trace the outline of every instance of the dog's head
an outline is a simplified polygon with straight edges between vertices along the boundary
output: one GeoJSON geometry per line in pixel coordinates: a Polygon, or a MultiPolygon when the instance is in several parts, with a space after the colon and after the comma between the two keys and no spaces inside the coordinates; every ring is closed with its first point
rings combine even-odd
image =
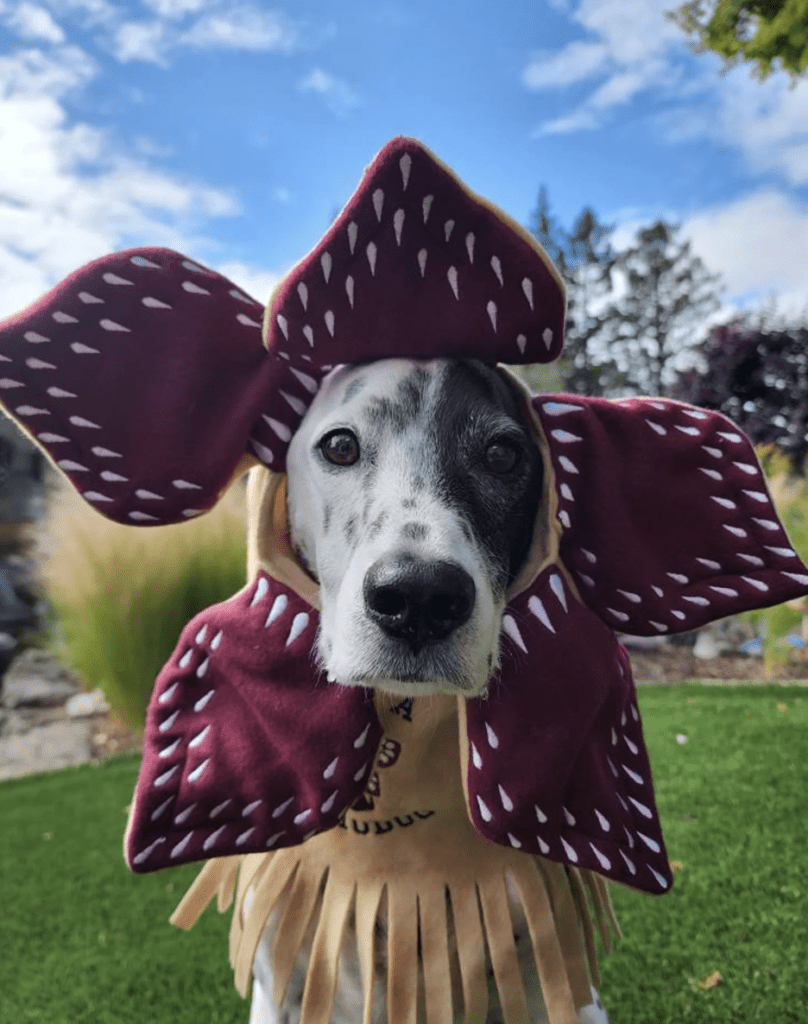
{"type": "Polygon", "coordinates": [[[322,611],[317,653],[330,680],[347,685],[371,686],[410,696],[435,692],[482,693],[498,663],[500,630],[507,588],[523,563],[531,543],[542,487],[542,462],[518,395],[500,373],[477,361],[389,359],[354,367],[338,367],[325,379],[291,443],[288,458],[288,512],[292,544],[302,565],[319,582],[322,611]]]}

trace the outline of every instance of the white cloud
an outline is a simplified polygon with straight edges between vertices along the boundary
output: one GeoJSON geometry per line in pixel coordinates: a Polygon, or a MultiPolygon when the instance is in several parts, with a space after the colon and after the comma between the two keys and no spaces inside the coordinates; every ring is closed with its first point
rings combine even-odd
{"type": "Polygon", "coordinates": [[[19,34],[23,39],[30,40],[40,39],[52,43],[58,44],[64,42],[65,37],[62,29],[54,20],[47,10],[35,4],[25,2],[12,9],[7,19],[9,26],[19,34]]]}
{"type": "Polygon", "coordinates": [[[217,266],[217,270],[231,280],[253,298],[265,305],[267,304],[272,293],[284,275],[274,271],[251,267],[239,261],[230,261],[217,266]]]}
{"type": "Polygon", "coordinates": [[[0,316],[25,306],[80,264],[130,244],[158,244],[192,252],[206,244],[194,234],[208,218],[233,214],[239,207],[229,194],[195,181],[184,180],[150,168],[148,164],[117,152],[104,133],[85,123],[70,123],[62,101],[66,94],[85,85],[95,73],[95,65],[75,47],[59,47],[46,55],[38,50],[25,50],[0,58],[0,152],[14,157],[0,161],[0,305],[0,316]]]}
{"type": "Polygon", "coordinates": [[[113,52],[116,58],[124,64],[135,60],[161,64],[165,63],[166,35],[163,24],[157,21],[151,22],[126,22],[118,26],[114,31],[112,39],[113,52]]]}
{"type": "Polygon", "coordinates": [[[229,9],[205,15],[180,37],[179,42],[201,48],[222,48],[261,51],[290,52],[299,42],[299,30],[282,14],[251,6],[236,6],[229,9]]]}
{"type": "Polygon", "coordinates": [[[604,42],[574,41],[556,53],[547,51],[536,53],[522,73],[522,81],[528,88],[537,89],[560,87],[588,79],[605,68],[610,58],[609,48],[604,42]]]}
{"type": "Polygon", "coordinates": [[[297,85],[302,92],[314,92],[322,97],[331,111],[338,116],[344,115],[351,109],[359,104],[359,98],[344,81],[320,68],[315,68],[297,85]]]}
{"type": "Polygon", "coordinates": [[[208,0],[145,0],[146,5],[162,17],[173,19],[180,18],[188,14],[195,13],[210,5],[208,0]]]}

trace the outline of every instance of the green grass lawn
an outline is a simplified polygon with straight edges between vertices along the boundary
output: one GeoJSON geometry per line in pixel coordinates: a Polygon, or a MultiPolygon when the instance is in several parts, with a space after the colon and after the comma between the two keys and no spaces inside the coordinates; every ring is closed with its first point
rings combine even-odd
{"type": "MultiPolygon", "coordinates": [[[[681,863],[672,894],[655,899],[614,887],[614,899],[627,937],[603,964],[602,992],[615,1024],[791,1024],[808,1018],[808,689],[781,687],[684,687],[641,688],[640,699],[670,858],[681,863]],[[723,982],[703,992],[697,983],[718,970],[723,982]]],[[[99,767],[90,766],[0,783],[0,1020],[4,1024],[212,1024],[247,1021],[248,1007],[234,992],[227,957],[227,919],[209,910],[194,930],[186,934],[170,927],[166,920],[197,869],[192,866],[150,876],[132,877],[123,866],[121,848],[125,811],[135,780],[138,759],[127,755],[99,767]]]]}

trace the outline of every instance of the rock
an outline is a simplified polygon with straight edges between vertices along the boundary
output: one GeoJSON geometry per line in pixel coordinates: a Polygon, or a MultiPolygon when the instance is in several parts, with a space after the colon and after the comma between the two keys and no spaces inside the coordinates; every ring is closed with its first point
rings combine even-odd
{"type": "Polygon", "coordinates": [[[31,730],[24,735],[16,734],[0,737],[0,780],[35,772],[52,770],[87,761],[91,756],[92,724],[88,721],[57,721],[31,730]]]}
{"type": "Polygon", "coordinates": [[[36,649],[28,649],[15,658],[5,676],[3,690],[2,703],[6,708],[33,707],[52,707],[63,704],[68,698],[79,691],[78,683],[74,675],[67,670],[49,653],[36,649]]]}
{"type": "Polygon", "coordinates": [[[708,631],[701,631],[698,635],[693,650],[693,654],[697,659],[704,660],[711,660],[718,657],[726,647],[718,642],[712,633],[708,631]]]}
{"type": "Polygon", "coordinates": [[[68,699],[65,705],[65,711],[69,719],[82,718],[107,713],[110,709],[103,692],[99,687],[92,691],[75,694],[68,699]]]}

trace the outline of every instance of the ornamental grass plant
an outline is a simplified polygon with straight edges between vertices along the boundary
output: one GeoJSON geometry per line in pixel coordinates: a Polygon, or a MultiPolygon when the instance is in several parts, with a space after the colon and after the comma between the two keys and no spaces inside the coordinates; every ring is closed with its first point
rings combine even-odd
{"type": "Polygon", "coordinates": [[[39,558],[44,588],[54,612],[54,635],[58,654],[80,676],[87,688],[101,687],[116,717],[130,726],[142,728],[155,677],[171,655],[184,626],[197,612],[236,593],[246,583],[246,558],[244,484],[236,483],[210,513],[180,525],[132,528],[109,521],[93,509],[66,484],[58,480],[50,490],[39,545],[39,558]]]}

